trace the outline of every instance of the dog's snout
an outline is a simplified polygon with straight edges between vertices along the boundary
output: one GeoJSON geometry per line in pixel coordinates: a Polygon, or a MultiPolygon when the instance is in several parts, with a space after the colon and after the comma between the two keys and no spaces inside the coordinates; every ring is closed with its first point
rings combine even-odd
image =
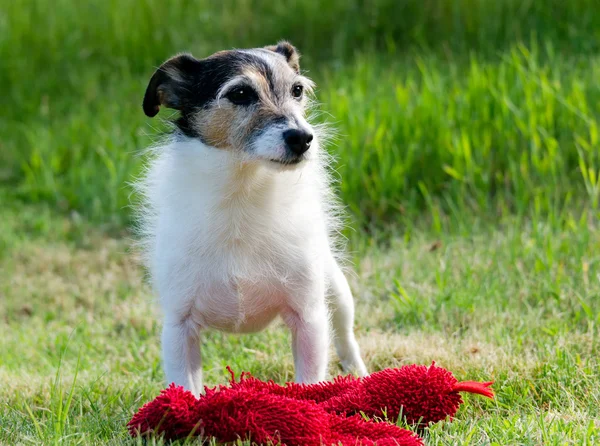
{"type": "Polygon", "coordinates": [[[306,152],[310,147],[311,143],[313,139],[313,134],[309,131],[298,129],[292,129],[286,130],[283,134],[283,138],[286,144],[291,151],[296,155],[300,155],[306,152]]]}

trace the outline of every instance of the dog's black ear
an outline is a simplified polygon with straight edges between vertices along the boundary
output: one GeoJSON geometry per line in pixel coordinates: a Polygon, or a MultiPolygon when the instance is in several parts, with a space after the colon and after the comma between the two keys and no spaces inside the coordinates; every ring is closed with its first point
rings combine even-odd
{"type": "Polygon", "coordinates": [[[194,79],[194,75],[199,72],[201,62],[189,54],[184,53],[175,56],[166,61],[158,68],[151,78],[146,90],[143,102],[143,109],[146,115],[153,118],[159,111],[161,105],[170,108],[181,110],[184,104],[184,97],[194,79]]]}
{"type": "Polygon", "coordinates": [[[273,45],[265,47],[265,49],[278,53],[284,56],[291,67],[298,74],[300,70],[299,63],[300,55],[297,49],[290,43],[286,41],[280,41],[277,45],[273,45]]]}

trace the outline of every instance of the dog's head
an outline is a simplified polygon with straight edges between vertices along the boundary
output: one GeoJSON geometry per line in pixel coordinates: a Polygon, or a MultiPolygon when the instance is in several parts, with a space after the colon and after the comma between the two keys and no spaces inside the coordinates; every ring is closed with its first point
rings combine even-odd
{"type": "Polygon", "coordinates": [[[175,123],[186,135],[198,138],[206,144],[217,149],[230,150],[239,155],[240,160],[265,162],[272,165],[287,166],[296,165],[311,157],[311,146],[315,146],[313,129],[306,120],[307,94],[311,92],[312,82],[300,74],[298,52],[289,42],[281,42],[277,45],[259,49],[223,51],[199,60],[188,54],[180,54],[166,61],[152,76],[146,91],[143,103],[144,112],[151,117],[157,115],[160,105],[179,110],[181,115],[175,123]]]}

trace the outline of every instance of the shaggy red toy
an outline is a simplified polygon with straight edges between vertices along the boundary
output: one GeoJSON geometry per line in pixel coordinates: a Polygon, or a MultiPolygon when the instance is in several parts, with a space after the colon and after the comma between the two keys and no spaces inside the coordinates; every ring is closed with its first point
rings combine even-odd
{"type": "Polygon", "coordinates": [[[141,408],[127,425],[132,436],[151,433],[160,434],[171,440],[196,435],[226,443],[247,438],[258,444],[269,442],[286,445],[375,445],[381,446],[392,445],[411,446],[424,444],[416,434],[384,421],[376,422],[371,419],[387,419],[395,421],[401,415],[409,424],[423,426],[453,417],[462,402],[461,391],[479,394],[492,398],[491,382],[458,382],[451,373],[433,363],[430,367],[414,365],[380,371],[363,378],[339,377],[333,381],[310,385],[289,383],[284,386],[259,380],[244,372],[237,383],[233,374],[229,385],[205,390],[205,394],[198,398],[183,388],[172,384],[155,399],[141,408]]]}

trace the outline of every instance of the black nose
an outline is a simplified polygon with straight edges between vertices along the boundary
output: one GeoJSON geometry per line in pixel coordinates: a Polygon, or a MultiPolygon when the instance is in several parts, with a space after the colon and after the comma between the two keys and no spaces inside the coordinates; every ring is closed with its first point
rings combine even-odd
{"type": "Polygon", "coordinates": [[[298,129],[292,129],[286,130],[283,134],[283,138],[285,142],[289,148],[294,154],[299,155],[303,154],[308,150],[313,139],[313,134],[307,131],[298,129]]]}

